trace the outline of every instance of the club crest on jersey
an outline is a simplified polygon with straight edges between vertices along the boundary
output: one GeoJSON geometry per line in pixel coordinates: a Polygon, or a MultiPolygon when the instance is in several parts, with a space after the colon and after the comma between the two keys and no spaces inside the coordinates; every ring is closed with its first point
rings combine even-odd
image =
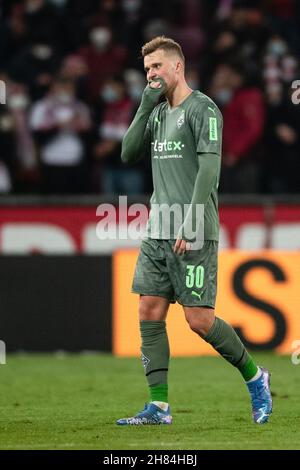
{"type": "Polygon", "coordinates": [[[177,121],[177,127],[179,130],[184,123],[185,119],[185,114],[184,110],[183,110],[180,116],[177,121]]]}

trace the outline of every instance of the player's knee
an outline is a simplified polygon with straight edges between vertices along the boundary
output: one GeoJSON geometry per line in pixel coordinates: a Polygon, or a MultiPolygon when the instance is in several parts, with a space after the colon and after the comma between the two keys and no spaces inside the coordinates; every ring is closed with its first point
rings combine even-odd
{"type": "Polygon", "coordinates": [[[145,296],[141,296],[139,304],[139,317],[140,321],[160,321],[165,320],[167,311],[167,303],[166,299],[158,298],[153,299],[152,297],[145,296]]]}
{"type": "Polygon", "coordinates": [[[196,311],[189,312],[186,316],[186,318],[191,329],[193,331],[202,337],[206,336],[211,328],[214,322],[214,310],[212,309],[199,307],[196,311]]]}
{"type": "Polygon", "coordinates": [[[157,306],[149,304],[143,303],[139,305],[139,317],[140,321],[160,321],[161,319],[161,314],[160,310],[157,306]]]}

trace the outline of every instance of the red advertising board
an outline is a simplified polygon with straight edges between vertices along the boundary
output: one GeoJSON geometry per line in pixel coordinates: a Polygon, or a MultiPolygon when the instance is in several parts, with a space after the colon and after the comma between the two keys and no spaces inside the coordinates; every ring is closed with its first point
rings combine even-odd
{"type": "MultiPolygon", "coordinates": [[[[139,246],[140,241],[131,239],[127,235],[128,226],[136,218],[125,213],[122,223],[119,219],[119,211],[117,207],[111,206],[114,210],[110,225],[103,232],[100,222],[102,218],[96,213],[97,208],[92,206],[78,207],[54,207],[50,206],[28,207],[2,207],[0,209],[0,254],[15,254],[38,253],[51,254],[64,253],[68,254],[81,253],[93,254],[100,253],[109,253],[118,248],[139,246]]],[[[220,249],[226,249],[233,248],[257,250],[267,248],[286,250],[300,250],[300,205],[287,206],[279,205],[269,208],[265,206],[240,206],[220,206],[220,249]]],[[[142,222],[146,223],[147,216],[144,216],[142,222]]]]}

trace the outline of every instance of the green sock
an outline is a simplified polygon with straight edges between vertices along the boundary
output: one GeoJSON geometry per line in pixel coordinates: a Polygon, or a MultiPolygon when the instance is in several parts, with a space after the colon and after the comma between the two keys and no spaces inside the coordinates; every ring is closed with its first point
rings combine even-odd
{"type": "Polygon", "coordinates": [[[251,356],[249,356],[249,358],[246,363],[245,365],[238,367],[238,368],[241,373],[243,377],[246,382],[250,380],[255,376],[258,371],[258,368],[254,362],[251,356]]]}
{"type": "Polygon", "coordinates": [[[163,385],[150,386],[150,401],[159,401],[168,403],[168,384],[161,384],[163,385]]]}
{"type": "Polygon", "coordinates": [[[149,388],[151,401],[162,401],[167,402],[168,398],[168,377],[167,379],[170,353],[165,321],[140,321],[140,329],[142,342],[141,349],[142,361],[149,388]]]}
{"type": "Polygon", "coordinates": [[[228,361],[240,371],[245,381],[247,381],[254,377],[258,370],[256,365],[233,328],[220,318],[216,317],[214,323],[205,338],[205,341],[212,345],[216,351],[218,351],[224,359],[228,361]]]}

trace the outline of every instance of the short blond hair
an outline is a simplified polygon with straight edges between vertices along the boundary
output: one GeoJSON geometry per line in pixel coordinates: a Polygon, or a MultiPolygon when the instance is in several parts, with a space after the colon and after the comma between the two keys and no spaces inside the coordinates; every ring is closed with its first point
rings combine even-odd
{"type": "Polygon", "coordinates": [[[142,56],[144,57],[160,49],[165,51],[168,52],[172,52],[177,54],[181,60],[185,63],[185,58],[183,54],[181,46],[176,42],[172,39],[164,36],[159,36],[154,38],[150,41],[143,45],[142,50],[141,48],[142,56]]]}

